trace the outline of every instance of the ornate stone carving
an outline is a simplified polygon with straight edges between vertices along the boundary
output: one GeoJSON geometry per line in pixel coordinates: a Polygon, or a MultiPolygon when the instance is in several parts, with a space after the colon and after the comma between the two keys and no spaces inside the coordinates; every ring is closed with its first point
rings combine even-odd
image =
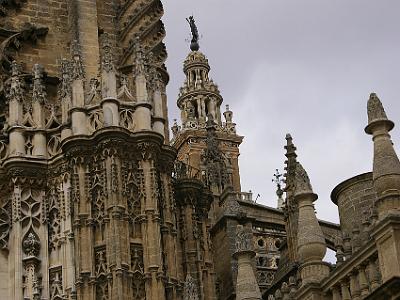
{"type": "Polygon", "coordinates": [[[383,106],[380,100],[376,94],[375,93],[371,93],[367,106],[368,118],[368,122],[369,124],[377,120],[387,120],[387,116],[383,106]]]}
{"type": "Polygon", "coordinates": [[[71,69],[72,75],[72,79],[75,80],[80,80],[84,79],[85,76],[84,71],[80,46],[77,40],[75,40],[71,43],[70,50],[71,48],[72,62],[72,71],[71,69]]]}
{"type": "Polygon", "coordinates": [[[302,163],[297,162],[295,172],[295,192],[296,194],[305,193],[312,193],[312,187],[307,173],[301,164],[302,163]]]}
{"type": "Polygon", "coordinates": [[[24,252],[28,257],[32,256],[37,257],[40,251],[40,242],[38,237],[36,233],[32,230],[30,230],[26,235],[22,243],[22,248],[24,252]]]}
{"type": "Polygon", "coordinates": [[[225,214],[232,215],[240,215],[242,212],[241,208],[237,200],[232,197],[228,197],[228,198],[224,204],[225,211],[224,212],[225,214]]]}
{"type": "Polygon", "coordinates": [[[62,269],[60,268],[52,268],[54,269],[50,269],[49,274],[50,294],[50,300],[62,300],[64,299],[63,295],[62,274],[62,269]]]}
{"type": "Polygon", "coordinates": [[[242,225],[237,225],[236,232],[236,241],[235,239],[236,252],[249,251],[253,251],[252,236],[252,232],[251,228],[245,227],[242,225]]]}
{"type": "Polygon", "coordinates": [[[115,67],[114,66],[114,60],[112,51],[112,47],[111,40],[109,34],[105,33],[104,33],[100,36],[101,44],[101,66],[103,71],[109,72],[113,71],[115,67]]]}
{"type": "Polygon", "coordinates": [[[61,135],[59,134],[55,134],[51,136],[47,144],[47,148],[49,156],[50,157],[52,157],[60,153],[61,153],[61,135]]]}
{"type": "Polygon", "coordinates": [[[7,95],[9,101],[16,101],[22,103],[23,103],[24,99],[24,83],[22,79],[20,78],[21,72],[21,66],[15,61],[13,61],[11,65],[11,81],[9,89],[7,95]]]}
{"type": "Polygon", "coordinates": [[[95,264],[96,286],[96,300],[108,300],[109,298],[109,289],[107,277],[108,271],[108,265],[107,260],[106,251],[104,247],[100,247],[96,249],[95,254],[95,264]]]}
{"type": "Polygon", "coordinates": [[[89,90],[88,92],[86,101],[88,105],[89,104],[98,101],[101,99],[101,89],[99,80],[96,78],[91,78],[89,82],[89,90]]]}
{"type": "Polygon", "coordinates": [[[49,250],[50,252],[58,248],[60,244],[61,232],[61,228],[60,221],[61,223],[59,203],[60,203],[58,196],[58,192],[55,187],[50,189],[48,196],[49,209],[48,218],[48,236],[49,250]]]}
{"type": "Polygon", "coordinates": [[[71,62],[66,59],[62,59],[60,63],[60,72],[61,78],[59,87],[58,92],[59,98],[60,100],[71,99],[72,91],[71,85],[72,73],[72,66],[71,62]]]}
{"type": "Polygon", "coordinates": [[[101,229],[104,223],[105,209],[104,181],[103,174],[104,168],[101,157],[95,156],[93,161],[94,166],[91,173],[91,186],[89,192],[91,196],[92,210],[92,214],[94,221],[101,229]]]}
{"type": "Polygon", "coordinates": [[[189,274],[188,274],[185,281],[184,286],[183,300],[199,300],[198,287],[196,280],[189,274]]]}
{"type": "Polygon", "coordinates": [[[100,109],[89,112],[89,117],[88,119],[89,123],[89,128],[90,128],[92,132],[96,131],[104,127],[104,122],[103,111],[100,109]]]}
{"type": "Polygon", "coordinates": [[[144,55],[140,39],[141,38],[137,37],[134,42],[135,62],[135,75],[137,76],[141,75],[145,75],[145,64],[144,55]]]}
{"type": "Polygon", "coordinates": [[[135,129],[135,125],[136,125],[134,121],[134,113],[133,109],[128,108],[124,108],[120,110],[120,126],[129,130],[132,131],[135,129]]]}
{"type": "Polygon", "coordinates": [[[141,245],[135,244],[131,244],[131,270],[133,273],[132,279],[132,283],[133,299],[144,299],[146,295],[145,290],[144,272],[143,253],[143,249],[141,245]]]}
{"type": "Polygon", "coordinates": [[[7,207],[2,207],[4,208],[0,208],[0,249],[7,249],[8,245],[8,240],[10,231],[12,224],[10,211],[5,208],[7,207]]]}
{"type": "Polygon", "coordinates": [[[208,185],[215,185],[223,189],[229,182],[229,177],[226,170],[226,166],[225,159],[221,152],[219,148],[219,142],[217,138],[216,133],[215,124],[212,115],[209,114],[207,124],[207,139],[206,141],[207,147],[202,156],[202,161],[206,168],[206,181],[208,185]]]}
{"type": "Polygon", "coordinates": [[[122,74],[120,78],[120,87],[117,94],[117,98],[122,101],[129,102],[134,102],[135,99],[134,98],[128,86],[128,78],[126,75],[122,74]]]}
{"type": "Polygon", "coordinates": [[[41,104],[45,104],[47,95],[45,89],[45,87],[43,81],[43,75],[44,71],[43,66],[39,65],[40,64],[35,64],[33,67],[33,91],[32,100],[33,102],[37,102],[41,104]]]}

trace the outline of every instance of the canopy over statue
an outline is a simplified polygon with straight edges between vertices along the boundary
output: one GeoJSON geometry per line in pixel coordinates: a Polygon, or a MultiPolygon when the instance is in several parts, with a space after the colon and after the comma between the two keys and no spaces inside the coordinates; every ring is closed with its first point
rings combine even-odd
{"type": "Polygon", "coordinates": [[[192,37],[190,48],[193,51],[198,51],[200,47],[199,44],[199,33],[193,16],[190,16],[190,17],[186,19],[189,24],[191,29],[192,37]]]}

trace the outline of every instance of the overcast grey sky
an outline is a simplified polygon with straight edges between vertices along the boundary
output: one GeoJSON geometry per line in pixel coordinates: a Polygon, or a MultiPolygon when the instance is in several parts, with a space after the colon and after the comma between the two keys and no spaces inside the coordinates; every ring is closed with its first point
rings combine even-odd
{"type": "MultiPolygon", "coordinates": [[[[239,133],[245,137],[241,147],[240,168],[243,191],[252,190],[255,195],[261,194],[259,202],[271,206],[276,206],[275,188],[271,181],[275,168],[283,171],[285,134],[290,132],[298,149],[299,158],[309,175],[315,191],[319,196],[316,205],[318,216],[331,221],[338,221],[336,206],[331,203],[330,192],[338,184],[349,177],[372,170],[372,139],[363,132],[367,121],[366,105],[370,92],[376,92],[381,99],[389,117],[400,125],[400,0],[200,0],[164,0],[165,13],[164,20],[167,32],[166,44],[169,55],[167,65],[171,78],[168,88],[170,119],[178,117],[176,102],[178,91],[184,79],[182,64],[190,49],[186,40],[190,37],[190,31],[185,20],[191,14],[195,15],[202,38],[201,49],[208,57],[212,68],[211,76],[220,88],[225,104],[230,104],[239,133]]],[[[396,127],[391,135],[396,147],[400,140],[399,131],[396,127]]]]}

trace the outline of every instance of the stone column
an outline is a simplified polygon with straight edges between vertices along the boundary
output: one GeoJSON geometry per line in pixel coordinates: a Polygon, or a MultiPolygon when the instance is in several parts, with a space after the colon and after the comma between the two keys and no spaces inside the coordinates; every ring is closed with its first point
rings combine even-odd
{"type": "Polygon", "coordinates": [[[8,98],[9,102],[9,123],[10,127],[9,134],[9,139],[10,155],[16,155],[16,156],[25,154],[25,139],[23,133],[23,129],[18,125],[21,125],[23,118],[23,108],[24,94],[23,85],[20,78],[20,65],[14,61],[11,66],[12,70],[10,89],[8,98]]]}
{"type": "Polygon", "coordinates": [[[119,126],[119,103],[117,99],[116,74],[115,72],[114,61],[112,50],[111,40],[107,33],[103,33],[101,36],[101,67],[102,89],[102,98],[103,96],[102,104],[104,119],[104,126],[119,126]]]}
{"type": "Polygon", "coordinates": [[[135,113],[134,111],[134,116],[136,127],[135,126],[136,131],[152,130],[151,121],[151,111],[152,105],[149,103],[147,87],[147,82],[145,74],[145,70],[143,50],[140,44],[140,40],[138,37],[135,41],[135,53],[136,51],[135,71],[136,79],[135,77],[136,93],[136,99],[137,103],[135,113]]]}
{"type": "Polygon", "coordinates": [[[34,122],[35,122],[37,130],[35,131],[32,142],[33,146],[33,151],[32,155],[44,158],[47,156],[47,145],[46,134],[44,130],[46,125],[45,114],[45,110],[44,106],[47,100],[46,96],[45,88],[43,82],[43,68],[40,64],[35,64],[33,68],[33,77],[34,75],[33,84],[32,107],[33,111],[32,116],[34,122]]]}
{"type": "Polygon", "coordinates": [[[61,104],[61,119],[62,123],[61,140],[63,140],[72,135],[69,112],[72,106],[72,100],[71,71],[71,64],[69,60],[63,59],[60,66],[61,72],[61,80],[59,92],[59,97],[61,104]]]}
{"type": "Polygon", "coordinates": [[[71,45],[73,58],[72,67],[72,108],[70,111],[71,115],[72,127],[72,131],[74,135],[87,135],[88,133],[87,118],[86,113],[84,108],[85,104],[84,83],[84,73],[81,55],[80,49],[80,45],[76,41],[71,45]]]}
{"type": "Polygon", "coordinates": [[[161,91],[161,84],[160,80],[157,79],[156,84],[156,88],[154,92],[153,99],[154,105],[153,130],[163,136],[165,135],[165,120],[163,116],[163,101],[161,91]]]}
{"type": "Polygon", "coordinates": [[[244,227],[241,225],[237,225],[236,234],[236,251],[234,254],[234,258],[236,258],[238,262],[238,269],[236,289],[236,300],[261,300],[262,298],[261,294],[256,278],[253,267],[255,253],[253,249],[252,234],[251,229],[244,227]]]}

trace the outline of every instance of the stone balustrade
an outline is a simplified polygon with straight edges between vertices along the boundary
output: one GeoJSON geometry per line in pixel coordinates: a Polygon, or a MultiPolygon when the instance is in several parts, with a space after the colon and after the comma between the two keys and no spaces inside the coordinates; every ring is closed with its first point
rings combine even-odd
{"type": "Polygon", "coordinates": [[[359,300],[363,299],[375,290],[381,283],[381,274],[379,268],[379,263],[377,250],[374,242],[371,241],[345,261],[338,265],[331,273],[328,279],[322,282],[322,289],[327,300],[359,300]]]}

